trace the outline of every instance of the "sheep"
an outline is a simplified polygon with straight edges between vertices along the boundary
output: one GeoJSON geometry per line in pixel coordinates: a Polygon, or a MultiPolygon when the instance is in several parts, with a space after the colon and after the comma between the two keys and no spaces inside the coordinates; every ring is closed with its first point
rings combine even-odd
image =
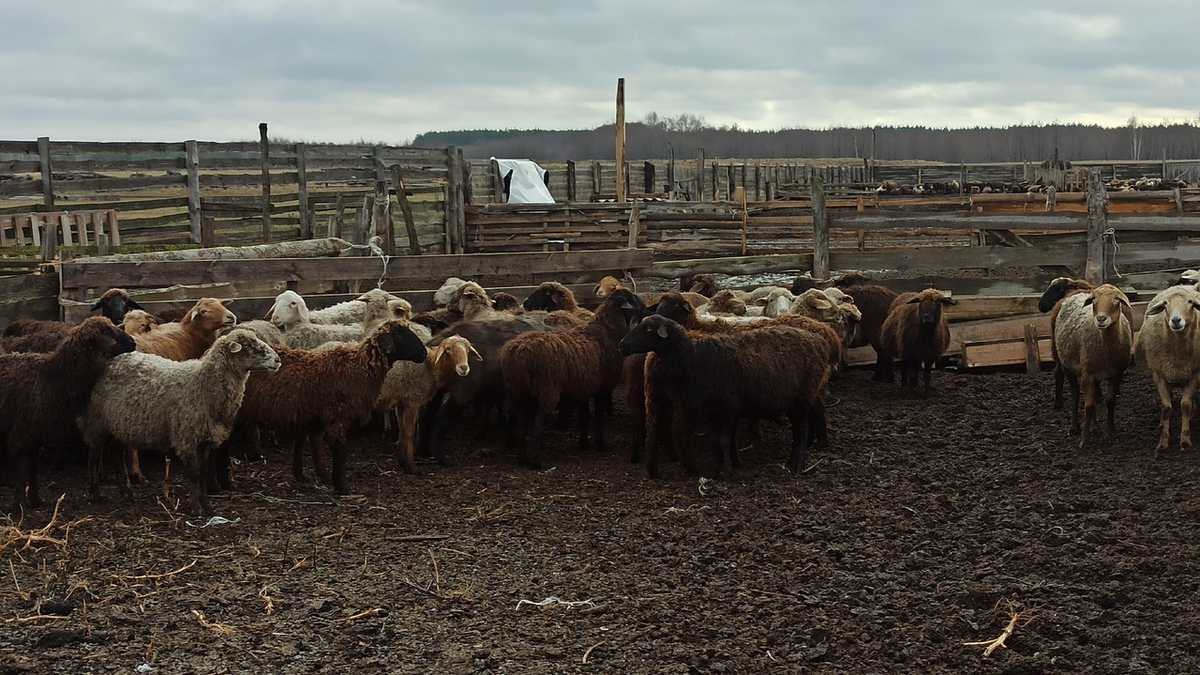
{"type": "MultiPolygon", "coordinates": [[[[670,418],[674,417],[676,444],[682,443],[688,432],[681,424],[683,414],[670,410],[662,390],[660,370],[651,354],[644,362],[636,355],[627,359],[626,376],[626,397],[635,418],[635,423],[631,461],[637,464],[642,447],[649,445],[648,475],[652,478],[660,477],[658,466],[658,429],[670,418]]],[[[709,334],[724,334],[750,330],[757,327],[785,325],[809,331],[819,336],[825,347],[825,359],[831,375],[844,356],[842,341],[830,325],[808,317],[787,314],[771,319],[760,317],[746,323],[728,321],[729,317],[720,317],[718,321],[705,320],[677,293],[666,293],[658,305],[656,313],[671,319],[687,329],[709,334]]],[[[818,447],[824,447],[828,442],[823,403],[811,409],[810,434],[818,447]]],[[[687,468],[691,469],[690,457],[685,453],[684,458],[687,468]]]]}
{"type": "Polygon", "coordinates": [[[283,345],[298,349],[315,349],[329,342],[356,342],[362,339],[364,335],[363,325],[320,324],[302,321],[291,325],[283,331],[283,345]]]}
{"type": "Polygon", "coordinates": [[[199,358],[217,339],[221,330],[237,324],[237,317],[224,306],[231,301],[212,298],[203,298],[195,303],[178,323],[162,323],[156,330],[134,336],[138,352],[154,354],[177,361],[199,358]]]}
{"type": "MultiPolygon", "coordinates": [[[[242,401],[250,371],[274,371],[280,367],[280,359],[274,350],[249,330],[237,329],[218,339],[202,358],[176,362],[154,354],[136,353],[114,359],[97,383],[86,411],[80,418],[79,424],[89,448],[89,477],[91,497],[98,501],[101,461],[107,449],[118,443],[133,453],[143,450],[168,450],[182,462],[190,482],[189,511],[193,516],[213,512],[206,487],[210,453],[227,441],[242,401]]],[[[125,475],[123,491],[129,495],[129,481],[125,475]]]]}
{"type": "Polygon", "coordinates": [[[455,291],[467,281],[456,277],[450,277],[434,292],[433,301],[434,307],[439,308],[448,306],[455,295],[455,291]]]}
{"type": "Polygon", "coordinates": [[[861,342],[872,347],[876,353],[876,362],[872,379],[876,381],[894,382],[894,360],[883,353],[885,348],[882,342],[882,327],[887,317],[891,306],[897,296],[896,292],[884,286],[868,283],[859,273],[848,273],[835,282],[835,286],[851,297],[860,313],[859,332],[861,342]]]}
{"type": "Polygon", "coordinates": [[[1132,322],[1124,309],[1131,305],[1125,294],[1111,284],[1104,284],[1088,292],[1071,295],[1061,300],[1053,326],[1055,348],[1072,390],[1070,434],[1080,434],[1080,449],[1087,444],[1095,418],[1095,406],[1101,381],[1108,381],[1109,387],[1106,403],[1108,408],[1107,427],[1110,437],[1115,437],[1115,408],[1121,382],[1133,355],[1132,322]],[[1081,431],[1078,417],[1078,407],[1081,387],[1084,395],[1084,423],[1081,431]]]}
{"type": "Polygon", "coordinates": [[[1159,393],[1161,407],[1160,438],[1154,454],[1169,447],[1170,418],[1172,411],[1172,387],[1182,386],[1180,448],[1186,450],[1192,448],[1191,427],[1194,396],[1200,381],[1200,297],[1193,286],[1175,285],[1157,294],[1148,304],[1144,321],[1135,341],[1135,361],[1149,372],[1159,393]]]}
{"type": "Polygon", "coordinates": [[[236,324],[237,328],[243,328],[252,332],[261,340],[270,345],[281,345],[285,344],[285,337],[283,332],[268,320],[258,319],[254,319],[236,324]]]}
{"type": "Polygon", "coordinates": [[[820,290],[834,304],[841,314],[847,331],[844,336],[844,346],[848,348],[853,345],[856,340],[860,339],[861,335],[862,312],[858,307],[853,297],[837,287],[829,287],[820,290]]]}
{"type": "Polygon", "coordinates": [[[458,306],[465,321],[511,318],[512,314],[498,311],[493,308],[491,300],[484,289],[474,282],[467,282],[459,288],[458,306]]]}
{"type": "Polygon", "coordinates": [[[394,411],[396,423],[400,433],[397,442],[397,461],[402,470],[410,474],[415,473],[414,448],[418,415],[423,407],[441,390],[447,380],[453,377],[464,377],[470,374],[469,358],[482,361],[482,357],[466,338],[459,335],[451,335],[443,339],[437,346],[427,348],[427,356],[423,363],[417,364],[404,361],[395,363],[388,372],[380,391],[377,407],[385,412],[394,411]]]}
{"type": "Polygon", "coordinates": [[[117,328],[106,317],[91,317],[70,333],[54,351],[49,353],[13,353],[0,355],[0,411],[0,455],[7,454],[13,468],[9,473],[15,481],[12,511],[17,512],[27,505],[36,506],[41,504],[37,470],[41,448],[61,446],[75,431],[74,421],[86,405],[93,388],[112,358],[135,350],[134,339],[117,328]]]}
{"type": "Polygon", "coordinates": [[[679,291],[694,293],[710,298],[721,289],[712,274],[697,274],[685,275],[680,278],[680,282],[679,291]]]}
{"type": "MultiPolygon", "coordinates": [[[[548,332],[551,328],[527,314],[510,319],[468,322],[462,322],[435,335],[428,345],[434,348],[450,336],[456,334],[466,338],[481,357],[481,362],[464,377],[449,378],[444,384],[444,391],[435,396],[426,409],[423,424],[427,432],[422,435],[421,444],[423,454],[431,453],[443,466],[449,463],[446,441],[454,420],[462,409],[473,404],[482,404],[484,408],[483,420],[488,420],[492,408],[502,408],[504,396],[504,381],[501,369],[501,353],[504,346],[519,335],[532,331],[548,332]]],[[[486,434],[486,425],[481,428],[480,435],[486,434]]]]}
{"type": "Polygon", "coordinates": [[[559,282],[549,281],[541,284],[527,296],[523,304],[524,310],[533,311],[541,310],[549,312],[561,311],[574,314],[585,320],[590,320],[594,314],[590,311],[580,307],[572,291],[559,282]]]}
{"type": "Polygon", "coordinates": [[[799,295],[808,290],[821,288],[821,284],[811,276],[811,272],[806,272],[796,277],[793,281],[790,287],[790,292],[794,295],[799,295]]]}
{"type": "Polygon", "coordinates": [[[612,276],[605,276],[593,287],[593,293],[599,300],[604,300],[615,291],[624,287],[619,280],[612,276]]]}
{"type": "Polygon", "coordinates": [[[1200,270],[1189,269],[1181,273],[1179,277],[1172,285],[1196,286],[1200,278],[1200,270]]]}
{"type": "Polygon", "coordinates": [[[373,289],[362,294],[356,300],[365,304],[363,326],[365,336],[372,334],[383,324],[389,321],[400,319],[407,322],[407,327],[414,332],[423,343],[428,343],[432,337],[432,333],[426,326],[413,322],[413,315],[411,303],[380,289],[373,289]]]}
{"type": "Polygon", "coordinates": [[[320,310],[309,310],[304,299],[296,291],[287,290],[277,295],[275,301],[265,317],[278,327],[286,332],[299,323],[305,323],[329,325],[360,325],[363,317],[364,304],[353,301],[342,302],[320,310]]]}
{"type": "Polygon", "coordinates": [[[498,311],[519,314],[524,311],[520,301],[517,297],[510,293],[502,291],[497,291],[492,296],[493,308],[498,311]]]}
{"type": "Polygon", "coordinates": [[[747,312],[746,302],[730,289],[722,289],[711,296],[708,302],[699,309],[704,313],[715,315],[745,316],[747,312]]]}
{"type": "MultiPolygon", "coordinates": [[[[1050,283],[1039,300],[1038,308],[1040,313],[1050,313],[1051,333],[1056,322],[1060,304],[1063,299],[1069,295],[1092,290],[1094,286],[1086,280],[1066,277],[1058,277],[1050,283]]],[[[1056,347],[1052,339],[1051,350],[1052,359],[1055,365],[1054,374],[1054,388],[1053,409],[1061,410],[1064,404],[1064,387],[1065,373],[1059,361],[1056,347]]]]}
{"type": "Polygon", "coordinates": [[[138,335],[148,333],[157,328],[160,324],[158,320],[155,316],[144,310],[138,309],[131,309],[125,314],[120,326],[127,334],[134,335],[138,335]]]}
{"type": "Polygon", "coordinates": [[[76,328],[76,324],[59,321],[28,319],[18,319],[9,323],[5,328],[0,343],[8,352],[26,352],[47,353],[53,351],[65,340],[66,336],[76,328]]]}
{"type": "Polygon", "coordinates": [[[677,323],[663,316],[655,315],[643,320],[621,340],[619,347],[622,354],[653,352],[661,370],[665,391],[692,424],[706,428],[717,466],[717,478],[729,480],[736,447],[734,437],[738,420],[742,417],[762,418],[785,414],[791,423],[793,434],[789,467],[797,476],[802,472],[810,408],[818,403],[829,374],[822,338],[815,333],[788,326],[767,326],[728,334],[708,335],[690,333],[677,323]]]}
{"type": "Polygon", "coordinates": [[[899,295],[893,302],[881,329],[882,357],[893,358],[900,360],[901,382],[902,386],[916,387],[918,373],[924,368],[924,397],[929,395],[932,368],[949,346],[950,336],[948,322],[942,310],[943,306],[955,304],[953,299],[934,289],[926,289],[918,293],[909,292],[899,295]]]}
{"type": "MultiPolygon", "coordinates": [[[[328,442],[332,459],[332,485],[337,494],[349,494],[343,442],[345,431],[365,422],[375,409],[381,386],[392,365],[400,359],[420,363],[428,357],[425,347],[404,321],[389,321],[360,343],[321,351],[308,351],[285,347],[276,348],[282,364],[276,372],[254,374],[248,379],[245,397],[237,418],[239,427],[250,424],[294,432],[293,473],[298,481],[305,480],[302,462],[304,444],[310,445],[317,474],[323,474],[321,451],[328,442]]],[[[224,485],[228,484],[227,470],[228,444],[221,449],[215,466],[224,485]]]]}
{"type": "Polygon", "coordinates": [[[563,332],[531,332],[515,337],[502,348],[501,361],[506,407],[520,417],[527,441],[518,454],[522,462],[539,469],[544,465],[543,446],[544,418],[562,402],[580,405],[579,426],[581,447],[588,447],[588,417],[586,405],[590,398],[596,402],[596,444],[603,450],[605,446],[603,418],[606,405],[620,378],[623,359],[618,350],[618,344],[633,318],[639,318],[646,307],[639,297],[627,288],[612,293],[598,309],[592,323],[563,332]]]}
{"type": "Polygon", "coordinates": [[[131,298],[125,289],[117,288],[110,288],[100,295],[91,308],[92,311],[100,310],[102,315],[108,318],[116,325],[121,325],[127,313],[131,310],[145,310],[136,301],[131,298]]]}

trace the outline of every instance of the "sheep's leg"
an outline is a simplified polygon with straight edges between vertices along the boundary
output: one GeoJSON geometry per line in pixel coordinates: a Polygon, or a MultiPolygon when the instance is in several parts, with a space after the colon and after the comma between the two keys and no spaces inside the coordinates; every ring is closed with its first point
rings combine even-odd
{"type": "Polygon", "coordinates": [[[1091,375],[1082,375],[1080,378],[1080,387],[1083,391],[1084,403],[1084,416],[1079,447],[1081,448],[1085,447],[1089,440],[1092,427],[1095,420],[1095,406],[1097,397],[1098,383],[1091,375]]]}
{"type": "Polygon", "coordinates": [[[1181,395],[1181,421],[1180,446],[1182,450],[1190,450],[1192,447],[1191,432],[1191,425],[1193,410],[1194,395],[1199,381],[1194,378],[1186,384],[1181,395]]]}
{"type": "Polygon", "coordinates": [[[732,461],[733,453],[737,450],[734,446],[734,430],[738,421],[736,416],[729,420],[722,420],[712,435],[715,446],[715,456],[718,468],[717,478],[722,481],[730,481],[732,473],[732,461]]]}
{"type": "Polygon", "coordinates": [[[332,469],[330,480],[336,494],[341,495],[351,494],[348,485],[346,451],[344,440],[344,434],[339,431],[333,432],[322,430],[313,434],[311,442],[314,452],[323,451],[328,445],[332,469]]]}
{"type": "Polygon", "coordinates": [[[322,430],[311,434],[309,440],[309,444],[316,481],[332,481],[332,475],[326,471],[324,462],[325,450],[328,445],[324,437],[325,432],[322,430]]]}
{"type": "Polygon", "coordinates": [[[674,459],[678,460],[685,471],[694,474],[700,473],[696,460],[697,453],[693,450],[696,443],[696,429],[690,424],[684,406],[675,401],[672,408],[668,411],[671,416],[671,440],[675,455],[674,459]]]}
{"type": "MultiPolygon", "coordinates": [[[[1115,412],[1117,400],[1119,396],[1121,383],[1123,378],[1123,374],[1119,374],[1115,377],[1110,379],[1108,395],[1106,399],[1107,409],[1107,430],[1108,436],[1111,441],[1115,441],[1117,436],[1117,431],[1115,425],[1115,412]]],[[[1097,396],[1099,396],[1099,384],[1097,381],[1097,396]]]]}
{"type": "Polygon", "coordinates": [[[144,482],[145,478],[140,468],[140,454],[138,450],[132,448],[128,448],[125,454],[125,467],[131,483],[136,484],[144,482]]]}
{"type": "Polygon", "coordinates": [[[810,412],[809,404],[802,402],[797,402],[787,414],[792,427],[792,446],[789,464],[789,469],[794,475],[799,475],[803,472],[805,461],[805,449],[808,433],[808,423],[810,412]]]}
{"type": "Polygon", "coordinates": [[[207,512],[211,513],[212,509],[205,489],[207,481],[201,470],[201,466],[207,466],[208,450],[202,445],[190,453],[180,453],[186,477],[190,485],[189,496],[189,514],[193,516],[201,516],[207,512]]]}
{"type": "MultiPolygon", "coordinates": [[[[1170,437],[1170,420],[1173,404],[1169,385],[1163,376],[1158,373],[1153,373],[1153,378],[1160,400],[1160,438],[1154,452],[1156,460],[1158,452],[1168,448],[1170,437]]],[[[1190,445],[1190,421],[1185,411],[1182,420],[1180,442],[1183,447],[1184,439],[1188,438],[1188,445],[1190,445]]],[[[1185,404],[1190,408],[1190,390],[1195,388],[1190,384],[1184,390],[1181,402],[1181,410],[1185,404]]]]}
{"type": "MultiPolygon", "coordinates": [[[[587,451],[589,448],[589,428],[591,421],[591,407],[588,399],[584,399],[578,406],[578,443],[581,451],[587,451]]],[[[595,414],[598,419],[601,415],[599,401],[597,399],[595,414]]],[[[559,410],[560,414],[567,406],[560,403],[559,410]]]]}
{"type": "MultiPolygon", "coordinates": [[[[647,473],[649,478],[656,479],[661,478],[661,471],[659,465],[661,450],[660,431],[669,421],[670,410],[668,401],[652,396],[648,387],[645,391],[643,420],[644,424],[644,444],[647,454],[647,473]]],[[[639,459],[636,446],[637,438],[635,429],[635,447],[631,458],[635,463],[639,459]]]]}
{"type": "Polygon", "coordinates": [[[815,404],[809,406],[808,419],[808,430],[806,434],[811,446],[817,449],[823,449],[829,446],[826,411],[822,399],[818,398],[815,404]]]}
{"type": "Polygon", "coordinates": [[[595,399],[595,423],[596,447],[599,452],[606,452],[608,448],[605,435],[605,418],[608,417],[611,419],[613,412],[612,391],[598,395],[595,399]]]}
{"type": "Polygon", "coordinates": [[[1069,435],[1080,435],[1080,425],[1078,417],[1078,411],[1080,400],[1080,384],[1079,377],[1073,373],[1065,373],[1070,385],[1072,394],[1072,403],[1070,413],[1069,435]]]}
{"type": "MultiPolygon", "coordinates": [[[[102,497],[99,484],[102,475],[105,452],[109,450],[110,444],[106,439],[99,439],[88,444],[89,448],[88,459],[89,481],[89,497],[94,502],[102,501],[102,497]]],[[[125,465],[122,460],[122,467],[125,465]]]]}
{"type": "Polygon", "coordinates": [[[533,403],[532,408],[532,413],[528,418],[525,430],[526,463],[535,470],[542,470],[544,466],[544,434],[545,418],[555,409],[554,405],[544,406],[533,403]]]}
{"type": "Polygon", "coordinates": [[[461,406],[452,398],[448,398],[438,406],[431,425],[427,433],[432,437],[433,453],[437,461],[444,466],[449,464],[447,452],[447,438],[452,425],[461,410],[461,406]]]}
{"type": "Polygon", "coordinates": [[[227,440],[210,453],[207,467],[205,472],[209,494],[214,494],[223,491],[232,491],[229,462],[231,441],[227,440]]]}
{"type": "Polygon", "coordinates": [[[294,436],[293,443],[293,475],[296,481],[303,483],[307,481],[303,467],[303,455],[306,442],[308,438],[308,434],[301,431],[297,431],[294,436]]]}
{"type": "Polygon", "coordinates": [[[417,455],[423,457],[433,457],[432,445],[433,433],[437,416],[443,402],[443,391],[438,391],[422,409],[419,427],[420,431],[417,448],[417,455]]]}
{"type": "Polygon", "coordinates": [[[38,493],[38,478],[37,474],[38,454],[38,447],[21,440],[9,447],[13,457],[15,482],[12,513],[21,513],[25,507],[38,507],[41,503],[38,493]]]}
{"type": "Polygon", "coordinates": [[[895,360],[891,355],[885,354],[877,349],[877,356],[874,380],[887,383],[895,383],[895,360]]]}
{"type": "Polygon", "coordinates": [[[927,398],[929,395],[931,388],[931,373],[934,363],[933,361],[925,361],[923,369],[924,389],[923,396],[927,398]]]}
{"type": "Polygon", "coordinates": [[[414,442],[416,431],[418,411],[414,405],[401,405],[393,410],[399,435],[397,442],[397,460],[400,467],[405,473],[412,474],[416,473],[414,459],[414,442]]]}
{"type": "Polygon", "coordinates": [[[1064,403],[1064,389],[1065,371],[1060,363],[1056,363],[1054,373],[1054,391],[1053,410],[1062,410],[1064,403]]]}

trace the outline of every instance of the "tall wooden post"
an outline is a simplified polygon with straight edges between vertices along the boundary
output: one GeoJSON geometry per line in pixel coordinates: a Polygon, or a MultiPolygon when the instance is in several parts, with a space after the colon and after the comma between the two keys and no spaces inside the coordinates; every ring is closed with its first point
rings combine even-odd
{"type": "Polygon", "coordinates": [[[625,162],[626,153],[625,120],[625,109],[624,78],[618,78],[616,101],[616,138],[615,161],[617,174],[616,179],[616,201],[623,204],[627,199],[627,168],[625,162]]]}
{"type": "Polygon", "coordinates": [[[312,238],[313,232],[312,213],[309,208],[309,200],[306,170],[306,145],[298,142],[295,147],[298,187],[298,201],[300,232],[300,238],[304,240],[312,238]]]}
{"type": "Polygon", "coordinates": [[[503,177],[497,161],[492,158],[490,165],[493,189],[493,202],[499,204],[506,202],[503,177]]]}
{"type": "Polygon", "coordinates": [[[412,255],[417,255],[421,253],[412,209],[407,197],[406,189],[399,163],[391,166],[391,172],[393,183],[404,220],[409,242],[409,250],[412,255]]]}
{"type": "Polygon", "coordinates": [[[657,191],[655,178],[656,168],[654,164],[649,161],[645,161],[643,168],[643,186],[645,194],[653,194],[657,191]]]}
{"type": "Polygon", "coordinates": [[[185,146],[187,181],[188,205],[190,224],[190,240],[194,243],[202,243],[202,205],[199,181],[198,149],[196,140],[187,140],[185,146]]]}
{"type": "Polygon", "coordinates": [[[394,224],[392,220],[387,183],[382,180],[376,180],[371,218],[374,228],[374,234],[382,240],[382,249],[387,256],[395,255],[395,243],[394,224]]]}
{"type": "Polygon", "coordinates": [[[52,169],[50,151],[50,141],[49,137],[39,137],[37,141],[40,163],[40,167],[43,195],[45,210],[49,211],[53,209],[55,205],[55,201],[53,189],[52,169]]]}
{"type": "Polygon", "coordinates": [[[667,198],[670,200],[675,200],[676,191],[675,160],[673,146],[668,144],[667,180],[666,185],[667,198]]]}
{"type": "Polygon", "coordinates": [[[829,258],[829,233],[823,182],[820,175],[813,175],[810,188],[813,216],[813,264],[812,275],[814,279],[825,280],[830,279],[829,258]]]}
{"type": "Polygon", "coordinates": [[[567,160],[566,167],[566,199],[568,203],[572,203],[576,201],[576,166],[575,162],[571,160],[567,160]]]}
{"type": "Polygon", "coordinates": [[[267,123],[260,123],[259,127],[260,135],[260,160],[262,191],[262,227],[264,243],[270,243],[272,238],[271,233],[271,207],[270,164],[268,129],[267,123]]]}
{"type": "Polygon", "coordinates": [[[629,227],[627,243],[627,247],[632,249],[637,248],[640,226],[639,202],[635,199],[633,203],[629,220],[629,227]]]}
{"type": "Polygon", "coordinates": [[[447,150],[447,165],[448,169],[446,191],[445,196],[446,210],[443,234],[443,254],[449,254],[456,251],[454,245],[457,240],[456,235],[456,229],[458,218],[458,213],[465,207],[461,200],[463,194],[460,187],[461,173],[460,161],[457,147],[451,145],[447,150]]]}
{"type": "Polygon", "coordinates": [[[592,166],[592,200],[596,200],[601,193],[602,195],[602,168],[599,161],[593,161],[592,166]]]}
{"type": "Polygon", "coordinates": [[[694,198],[695,201],[703,201],[705,192],[704,188],[705,182],[705,156],[703,147],[697,150],[696,168],[697,188],[694,198]]]}
{"type": "Polygon", "coordinates": [[[1105,283],[1108,266],[1106,239],[1109,227],[1107,222],[1108,200],[1105,187],[1098,174],[1092,173],[1089,177],[1087,185],[1087,256],[1085,272],[1085,279],[1094,286],[1105,283]]]}

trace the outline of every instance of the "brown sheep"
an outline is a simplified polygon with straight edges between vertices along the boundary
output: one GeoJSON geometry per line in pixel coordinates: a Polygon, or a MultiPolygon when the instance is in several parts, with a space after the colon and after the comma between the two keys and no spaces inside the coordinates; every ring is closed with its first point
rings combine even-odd
{"type": "MultiPolygon", "coordinates": [[[[254,374],[249,378],[242,407],[238,416],[238,425],[256,424],[277,430],[287,430],[296,434],[293,451],[293,474],[297,480],[304,481],[303,448],[306,443],[310,445],[317,474],[324,474],[321,452],[327,443],[330,447],[333,486],[338,495],[349,494],[343,441],[346,431],[366,422],[375,409],[381,386],[393,363],[402,360],[423,363],[428,353],[419,338],[401,321],[389,321],[360,343],[325,350],[309,351],[276,347],[282,365],[275,372],[254,374]]],[[[217,470],[227,472],[228,447],[224,444],[217,470]]],[[[227,486],[227,473],[220,480],[227,486]]]]}
{"type": "Polygon", "coordinates": [[[509,313],[518,314],[524,311],[520,301],[517,297],[510,293],[502,291],[498,291],[493,294],[491,299],[495,310],[509,313]]]}
{"type": "Polygon", "coordinates": [[[515,337],[505,345],[500,355],[506,407],[519,416],[528,441],[519,454],[522,461],[535,468],[543,468],[543,430],[545,417],[557,408],[560,402],[580,405],[579,425],[580,445],[586,448],[588,443],[588,416],[586,406],[589,399],[596,401],[596,443],[602,450],[605,446],[603,419],[606,406],[620,378],[623,360],[617,346],[633,318],[639,317],[645,308],[640,298],[628,289],[620,289],[609,296],[596,312],[595,319],[588,325],[561,332],[530,332],[515,337]]]}
{"type": "Polygon", "coordinates": [[[148,333],[156,329],[160,324],[156,317],[148,312],[140,309],[130,309],[125,315],[121,325],[122,330],[131,335],[139,335],[148,333]]]}
{"type": "Polygon", "coordinates": [[[613,292],[624,287],[619,280],[612,276],[605,276],[593,287],[593,293],[598,299],[603,300],[610,296],[613,292]]]}
{"type": "MultiPolygon", "coordinates": [[[[887,318],[891,306],[898,294],[885,286],[863,283],[842,283],[851,274],[847,274],[835,286],[854,299],[855,304],[861,313],[859,328],[862,342],[873,347],[877,354],[875,369],[872,380],[894,382],[894,361],[882,353],[886,349],[881,340],[883,324],[887,318]]],[[[861,275],[852,272],[861,280],[861,275]]]]}
{"type": "Polygon", "coordinates": [[[1115,406],[1123,376],[1131,361],[1133,353],[1132,323],[1126,311],[1130,304],[1125,294],[1111,284],[1104,284],[1088,292],[1069,295],[1060,302],[1054,329],[1054,339],[1059,360],[1072,389],[1072,400],[1070,434],[1081,434],[1080,448],[1087,444],[1094,421],[1096,400],[1102,381],[1108,381],[1109,387],[1106,402],[1108,409],[1108,430],[1110,438],[1115,437],[1115,406]],[[1078,417],[1078,408],[1081,388],[1084,396],[1084,423],[1081,431],[1078,417]]]}
{"type": "Polygon", "coordinates": [[[679,290],[682,292],[696,293],[705,297],[710,298],[720,290],[720,287],[712,274],[696,274],[686,275],[680,278],[680,285],[679,290]]]}
{"type": "Polygon", "coordinates": [[[918,373],[924,369],[924,395],[928,396],[930,389],[931,369],[949,346],[950,336],[948,322],[942,310],[945,305],[955,304],[954,300],[933,289],[926,289],[918,293],[903,293],[894,300],[882,327],[880,339],[886,356],[900,360],[901,380],[902,386],[916,387],[918,373]]]}
{"type": "Polygon", "coordinates": [[[237,317],[225,306],[231,301],[212,298],[203,298],[195,303],[183,318],[178,322],[160,324],[159,329],[134,337],[138,352],[155,354],[176,361],[181,361],[198,358],[209,349],[219,336],[222,329],[236,325],[237,317]]]}
{"type": "Polygon", "coordinates": [[[47,353],[53,351],[65,340],[66,336],[76,328],[76,324],[58,321],[30,319],[18,319],[6,325],[0,343],[9,352],[24,352],[47,353]]]}
{"type": "Polygon", "coordinates": [[[0,454],[6,454],[12,466],[9,475],[14,477],[13,511],[17,512],[26,505],[37,506],[40,502],[37,468],[41,449],[61,446],[76,430],[75,420],[87,404],[92,389],[113,357],[134,351],[134,340],[103,317],[92,317],[68,334],[60,346],[51,353],[16,353],[0,355],[0,411],[0,454]]]}

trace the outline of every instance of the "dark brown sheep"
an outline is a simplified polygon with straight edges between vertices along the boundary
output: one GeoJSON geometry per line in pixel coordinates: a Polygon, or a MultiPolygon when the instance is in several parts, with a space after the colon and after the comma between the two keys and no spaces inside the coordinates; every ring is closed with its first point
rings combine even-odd
{"type": "Polygon", "coordinates": [[[25,352],[46,353],[55,350],[77,325],[59,321],[28,319],[19,319],[7,324],[0,340],[0,344],[9,352],[25,352]]]}
{"type": "Polygon", "coordinates": [[[498,311],[513,313],[520,313],[523,311],[520,300],[509,292],[499,291],[492,295],[493,308],[498,311]]]}
{"type": "Polygon", "coordinates": [[[75,433],[75,421],[86,405],[92,389],[111,359],[118,355],[134,351],[134,340],[103,317],[92,317],[71,332],[57,349],[47,354],[28,353],[0,355],[0,411],[0,454],[6,454],[14,469],[9,472],[14,478],[13,512],[27,505],[37,506],[40,502],[37,468],[40,451],[44,448],[59,446],[75,433]]]}
{"type": "Polygon", "coordinates": [[[872,346],[878,354],[873,379],[877,381],[894,381],[894,364],[892,359],[879,354],[885,348],[881,341],[882,327],[898,294],[885,286],[861,283],[854,283],[842,286],[840,280],[836,286],[853,299],[862,316],[859,327],[863,343],[872,346]]]}
{"type": "Polygon", "coordinates": [[[879,357],[897,358],[900,362],[902,386],[916,386],[918,373],[924,369],[924,395],[928,396],[930,389],[931,370],[949,346],[950,336],[948,322],[942,310],[945,305],[954,304],[954,300],[933,289],[926,289],[918,293],[909,292],[900,295],[894,300],[882,327],[880,340],[885,351],[879,357]]]}
{"type": "Polygon", "coordinates": [[[543,445],[544,419],[562,403],[579,406],[580,446],[588,447],[588,417],[586,405],[589,400],[595,400],[597,446],[605,448],[603,417],[612,392],[619,382],[623,360],[617,345],[626,332],[632,319],[639,318],[645,307],[640,298],[629,289],[618,289],[597,309],[594,321],[584,326],[560,332],[532,332],[518,336],[505,345],[501,354],[501,366],[505,389],[505,406],[519,416],[527,440],[520,455],[523,462],[535,468],[544,466],[543,445]]]}
{"type": "Polygon", "coordinates": [[[694,293],[710,298],[721,288],[712,274],[696,274],[686,275],[680,278],[680,291],[694,293]]]}
{"type": "Polygon", "coordinates": [[[692,426],[705,427],[718,469],[717,476],[724,480],[729,479],[736,450],[735,435],[738,419],[787,416],[792,426],[793,434],[789,468],[798,475],[803,471],[810,408],[818,403],[830,371],[823,339],[813,332],[789,326],[766,326],[729,334],[709,335],[688,331],[671,319],[657,315],[643,320],[619,343],[622,354],[653,352],[662,370],[662,380],[667,394],[692,426]]]}
{"type": "MultiPolygon", "coordinates": [[[[304,480],[302,455],[305,443],[310,444],[317,473],[322,474],[321,452],[326,445],[330,447],[333,488],[339,494],[349,494],[343,442],[346,431],[366,423],[375,409],[382,384],[392,364],[400,359],[423,364],[428,354],[420,339],[401,321],[389,321],[361,343],[314,351],[276,347],[282,365],[277,371],[253,373],[247,383],[243,404],[238,415],[238,426],[255,424],[277,430],[294,432],[293,473],[297,480],[304,480]]],[[[228,447],[224,444],[217,467],[220,481],[228,488],[227,469],[228,447]]]]}

